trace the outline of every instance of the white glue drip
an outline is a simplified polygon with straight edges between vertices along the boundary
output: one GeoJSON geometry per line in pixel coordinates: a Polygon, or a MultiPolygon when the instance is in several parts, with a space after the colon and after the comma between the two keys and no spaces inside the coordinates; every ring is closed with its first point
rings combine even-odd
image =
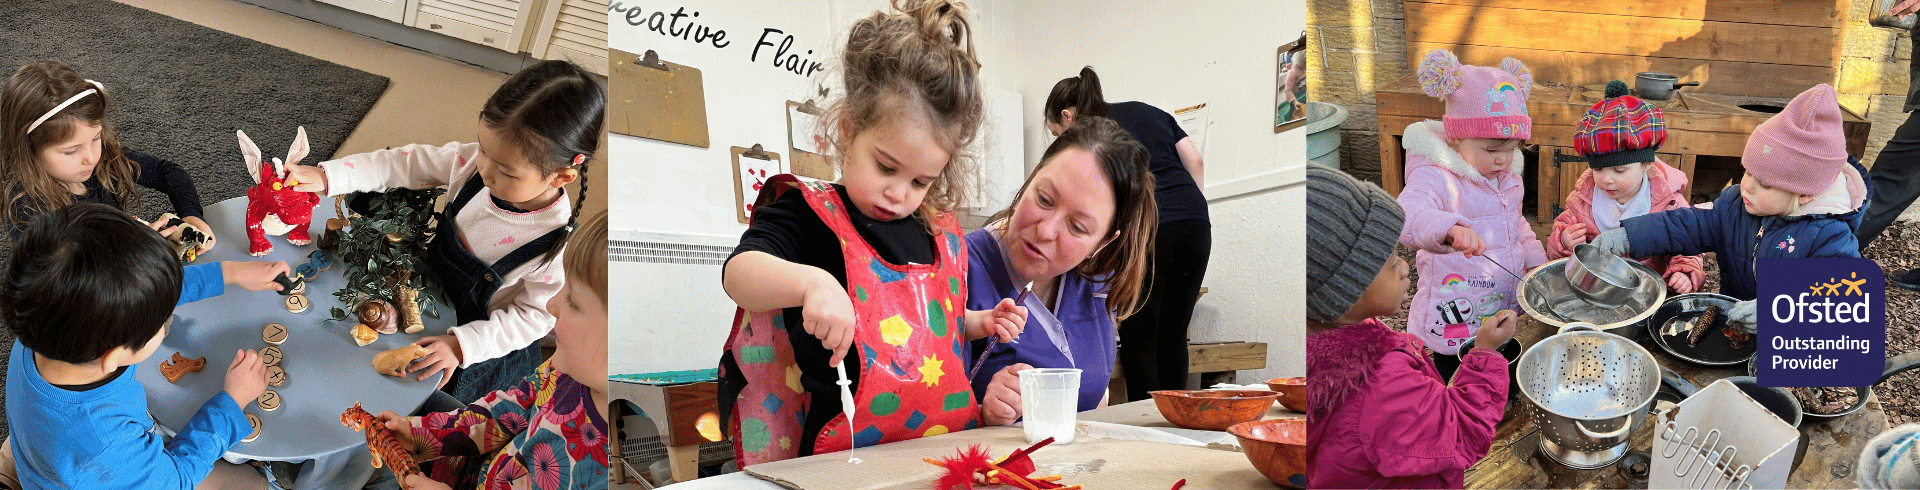
{"type": "Polygon", "coordinates": [[[841,364],[835,366],[838,377],[837,383],[840,388],[840,396],[843,407],[843,412],[847,420],[847,431],[849,435],[849,456],[848,463],[859,464],[863,462],[860,458],[851,457],[856,445],[852,439],[854,431],[853,418],[853,413],[856,409],[850,389],[850,382],[845,370],[844,359],[841,364]]]}

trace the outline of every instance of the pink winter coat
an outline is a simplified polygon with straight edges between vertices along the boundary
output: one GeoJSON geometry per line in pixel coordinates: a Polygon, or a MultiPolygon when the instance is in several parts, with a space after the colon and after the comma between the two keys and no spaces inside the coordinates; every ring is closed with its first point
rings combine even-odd
{"type": "MultiPolygon", "coordinates": [[[[1569,256],[1572,252],[1563,246],[1562,235],[1564,230],[1575,223],[1585,225],[1584,238],[1590,243],[1600,232],[1592,214],[1594,183],[1592,169],[1583,172],[1574,190],[1569,193],[1564,201],[1564,210],[1555,220],[1549,239],[1544,241],[1546,253],[1551,260],[1569,256]]],[[[1651,195],[1650,214],[1689,206],[1687,199],[1688,179],[1684,172],[1669,166],[1657,159],[1647,177],[1651,195]]],[[[1649,257],[1640,261],[1666,278],[1678,275],[1686,275],[1697,291],[1704,278],[1703,263],[1700,256],[1677,255],[1649,257]]]]}
{"type": "Polygon", "coordinates": [[[1471,350],[1449,384],[1442,380],[1416,338],[1390,328],[1375,318],[1361,323],[1307,335],[1308,386],[1311,406],[1308,424],[1308,488],[1463,488],[1465,470],[1487,455],[1508,399],[1508,376],[1506,359],[1486,349],[1471,350]]]}
{"type": "Polygon", "coordinates": [[[1428,121],[1410,124],[1402,141],[1407,151],[1405,187],[1397,198],[1407,217],[1398,242],[1418,250],[1415,262],[1420,278],[1410,307],[1407,330],[1422,340],[1425,346],[1437,353],[1452,355],[1465,340],[1473,338],[1481,323],[1501,310],[1519,310],[1516,294],[1520,274],[1547,261],[1542,245],[1522,214],[1524,189],[1520,150],[1514,150],[1512,168],[1490,179],[1477,173],[1444,139],[1441,121],[1428,121]],[[1443,244],[1450,228],[1457,224],[1473,230],[1487,246],[1485,257],[1468,257],[1443,244]]]}

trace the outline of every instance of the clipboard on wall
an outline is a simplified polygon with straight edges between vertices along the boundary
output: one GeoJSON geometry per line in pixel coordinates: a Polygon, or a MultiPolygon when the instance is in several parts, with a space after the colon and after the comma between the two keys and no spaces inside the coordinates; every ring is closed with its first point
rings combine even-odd
{"type": "Polygon", "coordinates": [[[788,122],[789,159],[792,173],[801,176],[830,181],[835,180],[831,161],[833,150],[824,128],[826,111],[810,99],[804,102],[786,101],[785,112],[788,122]]]}
{"type": "Polygon", "coordinates": [[[759,143],[750,148],[734,146],[729,149],[732,155],[734,188],[736,197],[736,213],[739,223],[749,224],[755,201],[761,188],[769,178],[786,172],[781,167],[779,153],[765,151],[759,143]]]}
{"type": "Polygon", "coordinates": [[[609,103],[608,120],[610,132],[704,148],[709,147],[709,135],[702,74],[699,69],[660,60],[655,52],[649,49],[644,56],[610,49],[609,103]]]}

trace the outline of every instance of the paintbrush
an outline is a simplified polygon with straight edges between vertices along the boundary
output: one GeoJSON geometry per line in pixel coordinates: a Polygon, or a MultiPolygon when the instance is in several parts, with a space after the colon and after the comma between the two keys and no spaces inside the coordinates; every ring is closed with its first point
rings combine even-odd
{"type": "Polygon", "coordinates": [[[840,390],[840,398],[843,405],[843,413],[847,420],[847,431],[849,435],[849,457],[848,462],[857,464],[863,461],[851,456],[857,444],[851,439],[855,429],[853,423],[853,413],[856,409],[850,387],[851,383],[846,373],[844,358],[841,363],[835,366],[838,377],[837,384],[840,390]]]}

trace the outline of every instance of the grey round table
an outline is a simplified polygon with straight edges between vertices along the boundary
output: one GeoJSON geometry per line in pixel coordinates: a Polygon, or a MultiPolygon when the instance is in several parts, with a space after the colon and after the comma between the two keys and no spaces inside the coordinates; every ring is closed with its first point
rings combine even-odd
{"type": "MultiPolygon", "coordinates": [[[[298,488],[358,488],[372,472],[363,434],[341,425],[340,414],[356,402],[373,415],[385,410],[407,415],[418,409],[438,385],[441,373],[422,381],[380,375],[370,364],[375,353],[414,342],[427,335],[444,333],[454,322],[449,310],[442,310],[441,318],[424,318],[427,330],[417,335],[389,334],[364,347],[356,345],[348,333],[355,322],[320,324],[331,317],[330,308],[345,307],[333,296],[344,284],[343,267],[336,256],[334,267],[307,281],[305,294],[312,305],[303,313],[289,313],[282,295],[271,291],[247,291],[230,285],[224,294],[176,307],[176,320],[158,351],[140,364],[138,379],[146,391],[150,411],[156,422],[170,432],[184,425],[207,399],[224,389],[225,372],[238,349],[265,349],[262,330],[269,323],[282,323],[291,332],[282,346],[287,383],[267,389],[278,391],[284,403],[276,411],[265,411],[253,402],[244,410],[259,417],[264,428],[255,441],[239,443],[229,449],[228,457],[268,461],[313,461],[295,481],[298,488]],[[206,357],[204,369],[169,383],[158,369],[175,351],[188,358],[206,357]]],[[[283,237],[268,236],[274,251],[263,257],[248,256],[245,229],[246,197],[238,197],[206,207],[204,219],[214,230],[219,243],[194,264],[224,261],[287,261],[292,268],[309,262],[327,218],[336,217],[330,200],[323,200],[310,224],[316,244],[293,246],[283,237]]]]}

